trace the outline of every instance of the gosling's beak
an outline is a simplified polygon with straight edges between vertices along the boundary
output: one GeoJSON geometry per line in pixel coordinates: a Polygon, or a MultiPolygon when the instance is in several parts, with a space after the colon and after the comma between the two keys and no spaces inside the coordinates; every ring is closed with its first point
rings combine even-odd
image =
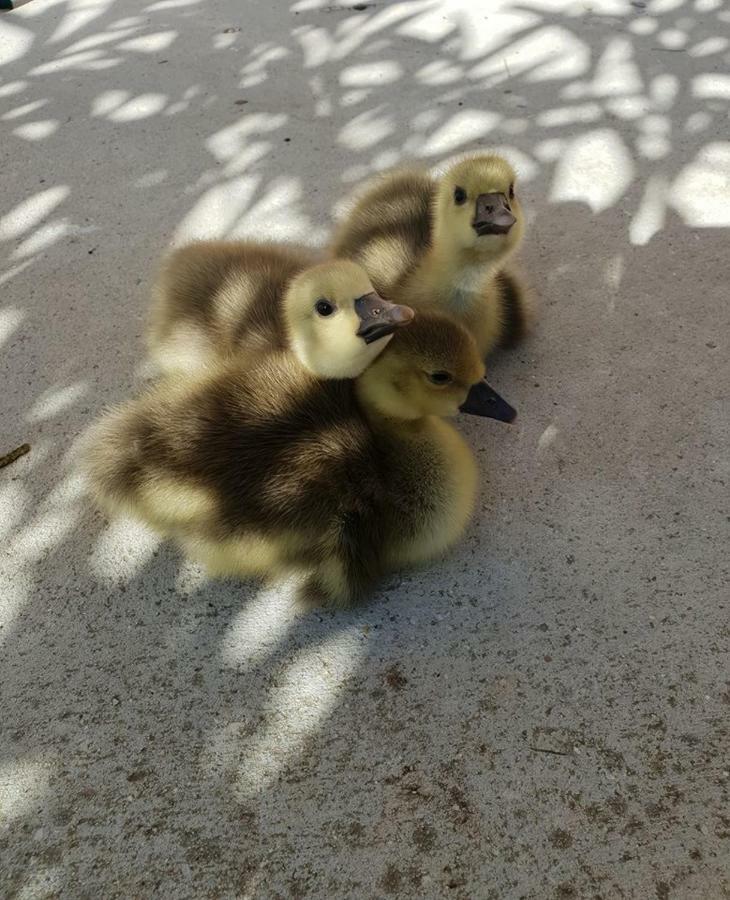
{"type": "Polygon", "coordinates": [[[501,193],[487,193],[478,195],[476,202],[476,212],[472,225],[478,236],[507,234],[517,220],[510,210],[506,196],[501,193]]]}
{"type": "Polygon", "coordinates": [[[391,303],[383,299],[376,292],[371,292],[358,298],[354,302],[355,310],[362,323],[356,333],[368,344],[393,333],[397,328],[407,325],[413,320],[415,313],[410,307],[391,303]]]}
{"type": "Polygon", "coordinates": [[[494,391],[484,379],[471,386],[466,400],[460,408],[460,412],[496,419],[510,424],[516,417],[516,410],[494,391]]]}

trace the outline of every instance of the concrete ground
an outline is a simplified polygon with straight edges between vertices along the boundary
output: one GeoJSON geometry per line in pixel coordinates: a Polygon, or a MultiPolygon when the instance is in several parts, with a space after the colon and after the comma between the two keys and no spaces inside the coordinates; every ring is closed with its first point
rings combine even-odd
{"type": "Polygon", "coordinates": [[[28,440],[32,452],[0,472],[0,897],[34,898],[703,898],[730,898],[730,598],[728,594],[728,252],[730,149],[728,138],[730,11],[720,0],[416,0],[367,2],[350,9],[322,0],[258,3],[229,0],[36,0],[0,18],[1,454],[28,440]],[[477,516],[462,545],[445,562],[386,582],[368,608],[347,613],[296,613],[290,589],[208,581],[173,549],[131,522],[108,524],[88,504],[71,466],[80,437],[106,404],[128,397],[143,377],[142,331],[152,267],[168,243],[195,235],[276,235],[321,242],[340,199],[363,176],[406,159],[440,160],[457,150],[499,146],[516,163],[531,222],[522,259],[541,304],[539,326],[527,344],[492,365],[492,382],[520,409],[519,423],[461,422],[479,457],[483,488],[477,516]]]}

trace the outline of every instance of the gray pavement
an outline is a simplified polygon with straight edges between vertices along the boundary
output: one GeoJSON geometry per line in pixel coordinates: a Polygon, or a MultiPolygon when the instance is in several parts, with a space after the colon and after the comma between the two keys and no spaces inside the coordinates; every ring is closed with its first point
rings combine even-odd
{"type": "Polygon", "coordinates": [[[367,2],[352,10],[318,0],[260,3],[226,0],[35,0],[0,17],[0,455],[27,440],[32,452],[0,472],[0,896],[11,898],[639,898],[716,900],[730,896],[730,600],[728,588],[728,227],[730,223],[729,65],[730,11],[718,0],[531,0],[367,2]],[[72,463],[83,432],[106,405],[128,396],[144,378],[141,337],[153,264],[168,244],[195,235],[279,236],[321,242],[341,199],[360,178],[406,159],[430,160],[478,147],[499,147],[515,162],[531,220],[522,260],[540,303],[539,327],[524,347],[493,362],[491,381],[521,412],[516,426],[464,421],[483,474],[478,514],[462,545],[443,563],[388,580],[366,610],[297,614],[290,586],[214,582],[133,522],[107,523],[87,502],[72,463]]]}

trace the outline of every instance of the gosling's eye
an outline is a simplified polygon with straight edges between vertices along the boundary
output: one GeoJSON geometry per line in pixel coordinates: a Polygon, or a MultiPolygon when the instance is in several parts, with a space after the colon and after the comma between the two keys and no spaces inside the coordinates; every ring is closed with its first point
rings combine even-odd
{"type": "Polygon", "coordinates": [[[439,385],[443,385],[448,384],[452,380],[451,376],[448,372],[442,371],[438,371],[436,372],[428,373],[427,378],[434,384],[439,385]]]}
{"type": "Polygon", "coordinates": [[[467,194],[465,190],[461,187],[457,186],[454,190],[454,200],[457,205],[462,205],[466,202],[467,198],[467,194]]]}
{"type": "Polygon", "coordinates": [[[327,317],[331,315],[334,311],[334,307],[332,303],[325,299],[319,299],[315,305],[315,309],[318,314],[323,317],[327,317]]]}
{"type": "Polygon", "coordinates": [[[514,199],[515,194],[514,187],[514,183],[511,183],[509,187],[509,199],[514,199]]]}

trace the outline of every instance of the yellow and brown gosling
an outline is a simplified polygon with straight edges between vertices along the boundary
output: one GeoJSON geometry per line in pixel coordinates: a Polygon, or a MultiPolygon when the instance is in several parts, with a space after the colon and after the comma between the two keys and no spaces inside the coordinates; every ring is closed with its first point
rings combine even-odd
{"type": "Polygon", "coordinates": [[[336,232],[330,253],[352,259],[364,266],[378,292],[389,299],[420,309],[433,308],[454,316],[471,331],[482,355],[498,346],[509,347],[525,335],[532,316],[531,303],[519,276],[505,265],[520,243],[524,232],[524,215],[516,187],[516,172],[502,156],[481,153],[461,159],[436,176],[425,169],[405,169],[383,174],[365,186],[336,232]]]}
{"type": "Polygon", "coordinates": [[[161,371],[193,373],[232,356],[242,360],[258,352],[291,348],[308,371],[322,378],[356,377],[383,350],[395,329],[410,322],[412,310],[385,301],[376,294],[365,271],[352,261],[336,260],[315,264],[312,252],[283,245],[233,241],[202,241],[180,248],[165,260],[156,284],[148,338],[149,352],[161,371]]]}
{"type": "Polygon", "coordinates": [[[204,563],[211,574],[270,577],[298,574],[304,601],[336,606],[361,602],[377,579],[388,570],[436,559],[459,539],[471,515],[478,480],[474,456],[455,428],[443,419],[463,411],[510,421],[515,412],[483,382],[484,366],[472,336],[449,317],[426,313],[398,332],[383,353],[355,380],[319,380],[288,350],[251,355],[244,368],[235,358],[195,376],[162,379],[142,396],[108,413],[94,428],[84,460],[94,496],[107,514],[130,514],[180,543],[191,557],[204,563]]]}

